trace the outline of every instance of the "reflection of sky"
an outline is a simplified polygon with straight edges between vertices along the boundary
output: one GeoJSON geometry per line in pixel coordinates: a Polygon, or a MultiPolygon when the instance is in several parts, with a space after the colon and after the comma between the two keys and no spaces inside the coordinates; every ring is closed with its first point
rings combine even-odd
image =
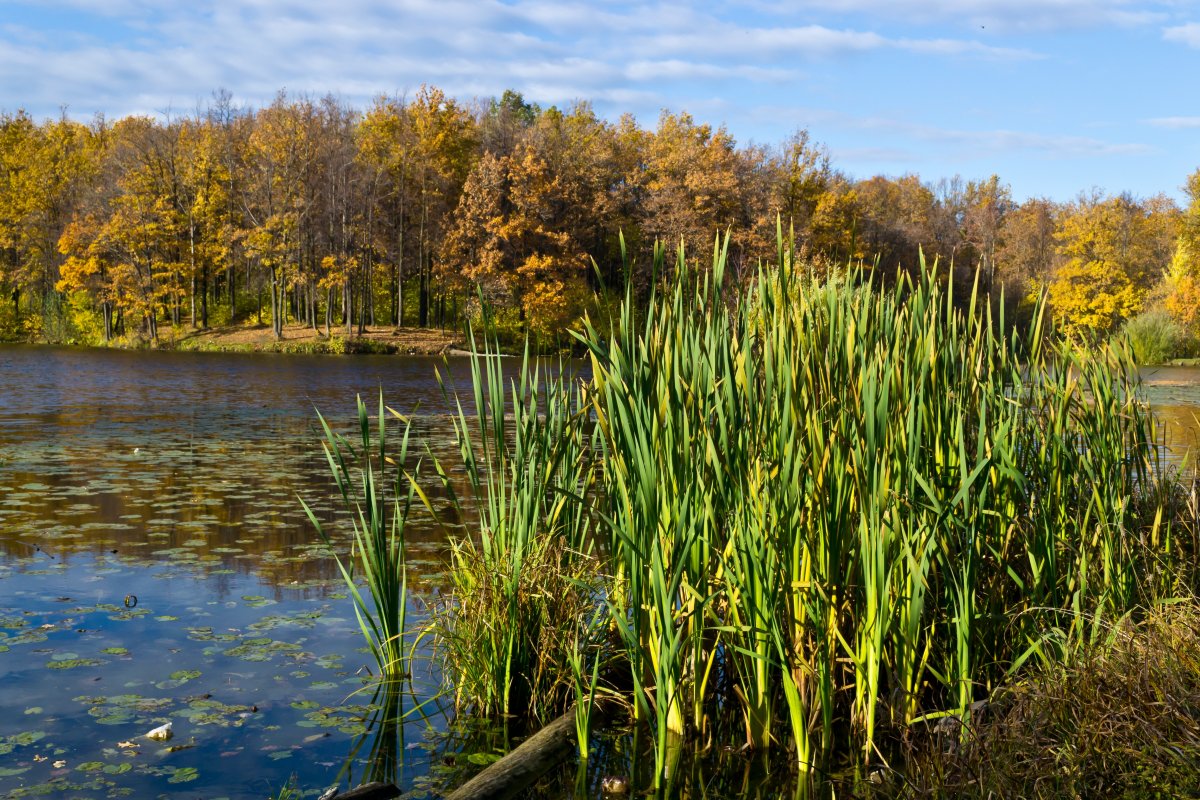
{"type": "MultiPolygon", "coordinates": [[[[364,686],[363,667],[372,667],[348,601],[328,594],[340,587],[332,581],[319,592],[285,586],[266,593],[254,577],[228,572],[202,574],[173,563],[132,565],[115,556],[80,556],[68,564],[39,553],[0,567],[0,744],[24,734],[41,737],[0,758],[0,765],[13,772],[0,775],[0,797],[19,787],[52,787],[51,796],[92,797],[109,797],[106,786],[88,784],[87,763],[129,770],[106,778],[139,796],[153,797],[188,789],[187,796],[273,797],[292,775],[307,788],[332,786],[355,744],[371,694],[352,694],[364,686]],[[179,752],[172,752],[138,737],[165,721],[172,721],[179,752]],[[169,782],[179,769],[196,769],[199,777],[181,786],[169,782]],[[120,741],[136,741],[136,755],[126,755],[120,741]]],[[[403,769],[408,781],[429,771],[429,751],[410,751],[403,769]]],[[[438,681],[426,669],[414,670],[417,688],[428,696],[438,681]]],[[[413,719],[402,733],[411,741],[421,741],[424,722],[413,719]]],[[[421,664],[432,664],[424,650],[421,664]]]]}

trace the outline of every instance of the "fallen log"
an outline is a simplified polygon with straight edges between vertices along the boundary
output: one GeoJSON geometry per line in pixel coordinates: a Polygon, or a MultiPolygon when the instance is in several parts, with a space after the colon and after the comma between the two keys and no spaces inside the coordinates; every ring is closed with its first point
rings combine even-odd
{"type": "Polygon", "coordinates": [[[374,782],[361,785],[344,793],[335,793],[328,796],[337,800],[391,800],[400,797],[402,793],[398,787],[391,783],[379,782],[374,782]]]}
{"type": "MultiPolygon", "coordinates": [[[[573,708],[548,724],[498,761],[494,762],[473,778],[446,796],[443,800],[508,800],[532,784],[547,771],[566,760],[576,749],[575,709],[573,708]]],[[[608,714],[598,702],[591,714],[593,727],[603,723],[608,714]]]]}

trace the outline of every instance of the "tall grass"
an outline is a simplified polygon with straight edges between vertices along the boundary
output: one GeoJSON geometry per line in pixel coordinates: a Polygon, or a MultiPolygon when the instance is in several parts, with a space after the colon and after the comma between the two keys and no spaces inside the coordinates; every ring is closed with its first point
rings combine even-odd
{"type": "Polygon", "coordinates": [[[726,708],[738,708],[738,734],[752,748],[789,747],[801,771],[826,763],[847,740],[858,763],[874,761],[887,744],[880,731],[951,713],[961,718],[1014,668],[1030,658],[1062,658],[1111,622],[1174,591],[1188,560],[1171,533],[1154,419],[1137,396],[1133,360],[1119,347],[1083,355],[1052,338],[1040,307],[1028,335],[1010,334],[976,293],[956,299],[932,267],[885,290],[868,270],[818,284],[801,274],[782,245],[777,265],[759,272],[751,290],[734,297],[724,289],[724,251],[716,250],[712,271],[691,274],[680,256],[675,281],[638,316],[629,300],[606,331],[589,324],[580,337],[590,352],[595,382],[593,409],[605,439],[604,471],[614,624],[621,633],[638,712],[655,726],[660,777],[665,780],[679,742],[708,743],[726,708]]]}

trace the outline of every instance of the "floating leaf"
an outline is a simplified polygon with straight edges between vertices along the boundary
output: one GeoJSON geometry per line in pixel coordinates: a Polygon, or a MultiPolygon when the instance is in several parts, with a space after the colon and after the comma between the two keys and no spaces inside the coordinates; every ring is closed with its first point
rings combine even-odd
{"type": "Polygon", "coordinates": [[[176,784],[189,782],[197,779],[199,776],[198,769],[191,767],[183,767],[175,770],[173,775],[168,779],[168,783],[176,784]]]}

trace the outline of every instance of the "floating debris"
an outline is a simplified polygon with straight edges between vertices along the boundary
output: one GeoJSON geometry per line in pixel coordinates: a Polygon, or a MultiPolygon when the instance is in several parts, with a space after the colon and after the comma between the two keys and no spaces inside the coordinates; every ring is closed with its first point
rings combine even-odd
{"type": "Polygon", "coordinates": [[[173,725],[170,721],[154,729],[145,734],[145,738],[153,740],[164,741],[169,740],[173,735],[173,725]]]}

